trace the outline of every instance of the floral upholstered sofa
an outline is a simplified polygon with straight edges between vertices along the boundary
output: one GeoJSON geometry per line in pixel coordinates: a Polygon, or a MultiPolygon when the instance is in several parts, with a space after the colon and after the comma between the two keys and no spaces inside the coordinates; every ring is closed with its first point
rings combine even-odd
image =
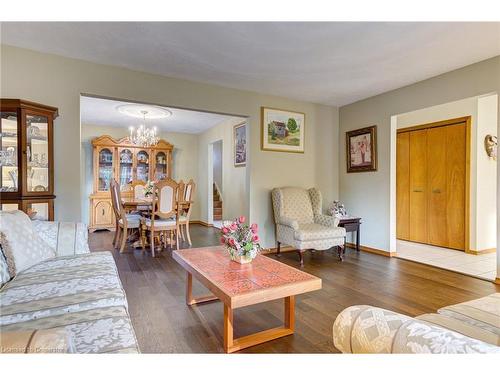
{"type": "Polygon", "coordinates": [[[137,353],[139,349],[133,328],[127,310],[127,300],[118,275],[116,265],[110,252],[89,252],[87,237],[87,229],[84,224],[31,221],[28,216],[20,211],[0,212],[0,269],[1,277],[0,302],[0,351],[5,352],[50,352],[57,351],[81,353],[137,353]],[[16,340],[24,336],[29,337],[32,347],[34,336],[43,337],[44,333],[48,337],[61,336],[66,343],[61,351],[57,338],[53,340],[53,349],[50,341],[45,340],[43,347],[19,348],[16,340]]]}
{"type": "Polygon", "coordinates": [[[500,353],[500,292],[485,297],[439,309],[438,313],[426,314],[414,318],[384,309],[364,305],[352,306],[342,311],[337,317],[333,326],[334,346],[344,353],[500,353]]]}

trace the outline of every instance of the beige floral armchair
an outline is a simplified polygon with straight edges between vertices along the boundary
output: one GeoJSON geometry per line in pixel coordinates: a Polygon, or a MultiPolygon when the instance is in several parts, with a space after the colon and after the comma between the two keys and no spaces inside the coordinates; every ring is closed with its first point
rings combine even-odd
{"type": "Polygon", "coordinates": [[[346,232],[344,228],[338,226],[339,220],[331,216],[324,215],[322,212],[322,197],[320,191],[315,188],[307,189],[292,187],[273,188],[272,197],[275,223],[276,227],[277,251],[279,257],[281,244],[289,245],[297,249],[300,257],[300,262],[303,266],[303,254],[307,249],[316,250],[326,250],[336,246],[339,258],[341,261],[344,248],[346,232]]]}

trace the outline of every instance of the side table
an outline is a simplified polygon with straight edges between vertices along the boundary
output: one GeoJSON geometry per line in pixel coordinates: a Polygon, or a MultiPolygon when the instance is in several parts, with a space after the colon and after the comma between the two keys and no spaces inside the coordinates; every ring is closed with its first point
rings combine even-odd
{"type": "Polygon", "coordinates": [[[356,251],[359,251],[360,236],[360,232],[361,218],[357,217],[345,217],[340,219],[338,227],[344,227],[346,231],[346,233],[351,232],[356,232],[356,251]]]}

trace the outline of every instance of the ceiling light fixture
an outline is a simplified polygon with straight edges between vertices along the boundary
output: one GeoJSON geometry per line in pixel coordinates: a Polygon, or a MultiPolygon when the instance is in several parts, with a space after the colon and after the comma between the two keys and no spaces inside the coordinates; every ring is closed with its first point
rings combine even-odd
{"type": "Polygon", "coordinates": [[[140,125],[136,131],[134,127],[129,128],[130,133],[129,138],[130,142],[145,147],[149,147],[154,146],[158,143],[159,139],[156,134],[157,129],[155,127],[151,129],[146,126],[146,116],[148,115],[148,111],[142,110],[143,119],[144,123],[140,125]]]}

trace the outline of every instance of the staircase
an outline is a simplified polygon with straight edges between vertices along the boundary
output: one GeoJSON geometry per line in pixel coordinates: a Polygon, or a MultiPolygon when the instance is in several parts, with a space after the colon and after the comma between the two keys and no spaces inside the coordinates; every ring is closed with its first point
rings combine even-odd
{"type": "Polygon", "coordinates": [[[218,190],[215,184],[213,184],[213,220],[222,220],[222,201],[218,190]]]}

